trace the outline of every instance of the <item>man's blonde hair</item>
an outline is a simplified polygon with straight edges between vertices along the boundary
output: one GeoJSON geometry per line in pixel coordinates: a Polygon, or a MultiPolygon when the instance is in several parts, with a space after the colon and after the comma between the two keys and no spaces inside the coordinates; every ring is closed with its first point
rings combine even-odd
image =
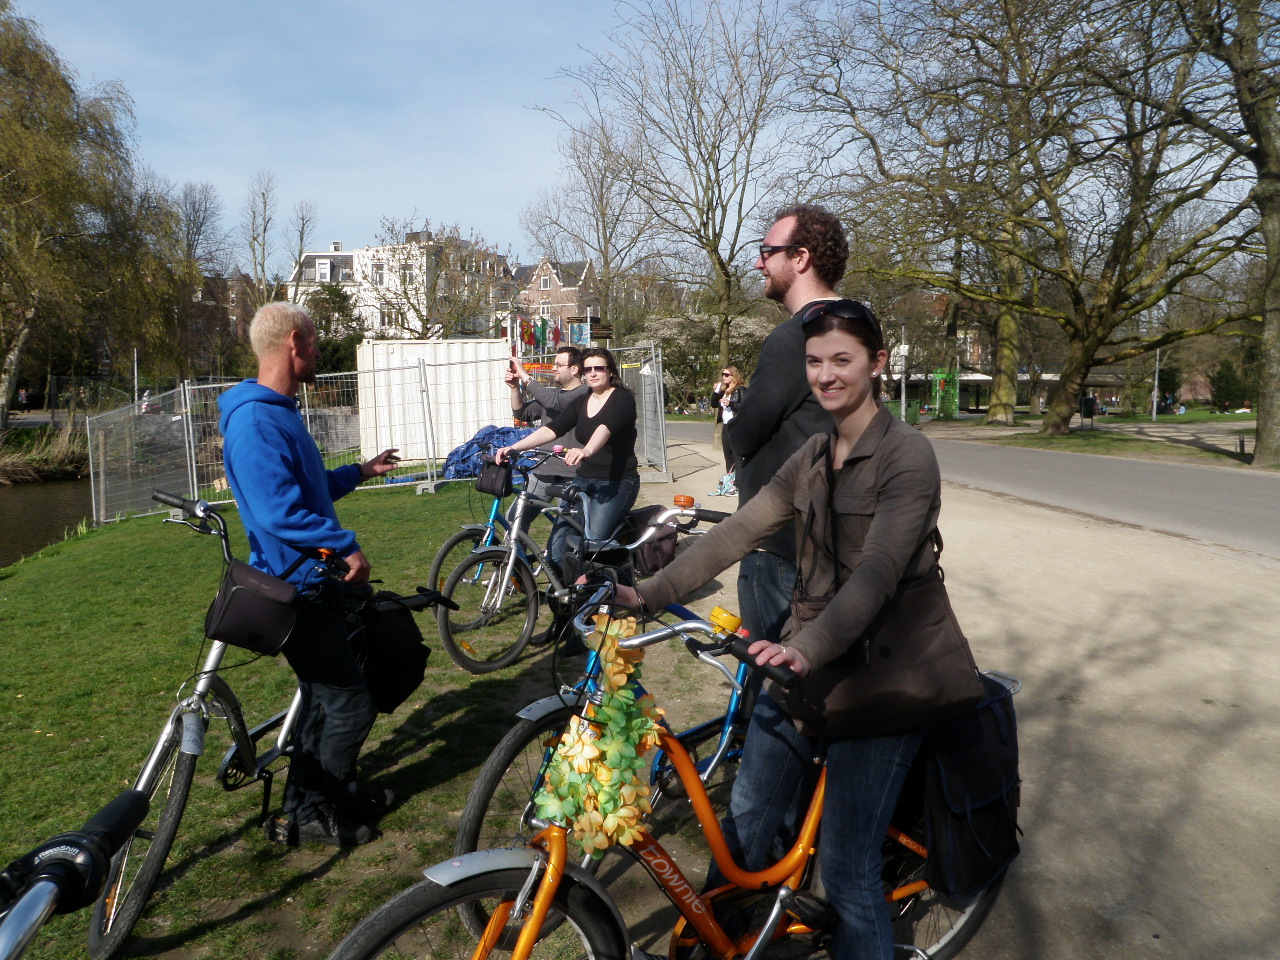
{"type": "Polygon", "coordinates": [[[302,306],[288,302],[273,302],[264,305],[257,310],[250,324],[250,341],[255,354],[259,359],[276,354],[294,330],[302,331],[310,317],[302,306]]]}

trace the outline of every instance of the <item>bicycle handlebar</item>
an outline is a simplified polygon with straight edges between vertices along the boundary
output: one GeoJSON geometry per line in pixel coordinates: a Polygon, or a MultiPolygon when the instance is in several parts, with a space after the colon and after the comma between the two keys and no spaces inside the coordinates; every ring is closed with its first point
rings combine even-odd
{"type": "Polygon", "coordinates": [[[87,907],[98,899],[104,887],[112,858],[138,828],[148,812],[149,801],[145,793],[131,789],[121,793],[97,812],[77,831],[57,835],[9,864],[0,875],[0,908],[5,908],[0,926],[0,959],[20,957],[36,933],[52,913],[68,913],[87,907]]]}
{"type": "MultiPolygon", "coordinates": [[[[788,690],[793,689],[801,679],[800,675],[786,667],[772,664],[760,665],[747,651],[752,641],[735,633],[725,636],[721,628],[707,620],[683,620],[618,642],[620,649],[639,649],[677,637],[685,637],[691,634],[703,634],[718,639],[718,647],[788,690]]],[[[594,589],[590,597],[580,608],[573,621],[573,626],[583,637],[591,631],[586,619],[615,592],[611,582],[594,589]]]]}

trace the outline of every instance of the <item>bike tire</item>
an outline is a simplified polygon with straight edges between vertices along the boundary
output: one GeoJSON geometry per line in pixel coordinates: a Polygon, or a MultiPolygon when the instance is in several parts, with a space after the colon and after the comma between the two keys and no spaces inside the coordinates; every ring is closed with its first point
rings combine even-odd
{"type": "Polygon", "coordinates": [[[449,537],[437,551],[432,561],[426,582],[432,590],[442,591],[448,576],[464,559],[481,546],[485,533],[479,530],[459,530],[449,537]]]}
{"type": "MultiPolygon", "coordinates": [[[[952,898],[930,888],[889,905],[893,914],[894,942],[896,946],[913,948],[933,960],[953,960],[980,929],[995,902],[1004,878],[1000,878],[975,896],[963,899],[952,898]]],[[[896,889],[923,877],[925,859],[893,840],[886,840],[882,874],[886,890],[896,889]]],[[[923,842],[925,831],[923,818],[910,820],[908,835],[923,842]]]]}
{"type": "Polygon", "coordinates": [[[460,666],[471,673],[482,674],[506,667],[517,659],[533,635],[538,615],[538,596],[532,572],[523,560],[517,559],[510,576],[505,576],[506,550],[497,548],[470,554],[449,576],[443,594],[460,606],[455,612],[440,604],[437,610],[439,633],[447,653],[460,666]]]}
{"type": "MultiPolygon", "coordinates": [[[[360,922],[333,952],[328,960],[370,960],[374,958],[431,957],[435,960],[471,959],[476,949],[476,935],[470,932],[462,919],[464,912],[490,916],[496,903],[513,900],[528,879],[528,869],[494,869],[445,886],[426,879],[397,895],[360,922]]],[[[627,960],[629,951],[624,934],[601,908],[601,899],[567,877],[558,889],[540,939],[529,956],[535,960],[564,957],[585,957],[594,960],[627,960]]],[[[509,955],[520,930],[519,921],[510,921],[497,937],[495,948],[485,956],[495,959],[509,955]]]]}
{"type": "Polygon", "coordinates": [[[455,857],[479,850],[524,845],[538,831],[528,825],[527,820],[533,812],[532,797],[540,786],[546,763],[571,717],[578,713],[579,708],[568,704],[555,710],[539,720],[519,719],[489,755],[470,791],[460,819],[454,850],[455,857]]]}
{"type": "Polygon", "coordinates": [[[128,937],[146,907],[164,867],[185,809],[198,757],[181,751],[181,725],[173,729],[165,742],[154,787],[149,794],[151,805],[147,819],[112,859],[104,892],[93,905],[88,940],[88,953],[93,960],[104,960],[115,955],[128,937]]]}

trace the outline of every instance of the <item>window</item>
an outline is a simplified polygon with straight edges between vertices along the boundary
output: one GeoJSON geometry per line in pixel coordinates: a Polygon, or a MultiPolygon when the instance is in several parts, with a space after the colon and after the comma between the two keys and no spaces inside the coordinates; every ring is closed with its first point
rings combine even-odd
{"type": "Polygon", "coordinates": [[[540,283],[540,290],[551,290],[551,280],[550,276],[542,276],[540,283]]]}
{"type": "Polygon", "coordinates": [[[384,276],[384,267],[382,263],[374,263],[371,272],[371,281],[373,285],[379,287],[383,286],[385,281],[384,276]]]}
{"type": "Polygon", "coordinates": [[[316,278],[318,282],[325,283],[330,282],[330,261],[326,259],[318,259],[316,262],[316,278]]]}
{"type": "Polygon", "coordinates": [[[540,316],[545,317],[549,317],[551,314],[551,308],[550,304],[544,303],[540,305],[540,316]]]}

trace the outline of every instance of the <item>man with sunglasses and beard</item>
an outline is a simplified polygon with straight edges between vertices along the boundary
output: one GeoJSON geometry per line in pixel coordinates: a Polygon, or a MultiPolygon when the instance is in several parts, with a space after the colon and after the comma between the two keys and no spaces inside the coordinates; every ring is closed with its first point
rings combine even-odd
{"type": "MultiPolygon", "coordinates": [[[[762,348],[752,385],[726,430],[737,465],[739,507],[746,505],[812,435],[832,431],[832,418],[819,404],[806,380],[805,341],[801,321],[804,312],[816,303],[839,299],[834,287],[844,275],[849,249],[842,224],[830,211],[818,205],[804,204],[782,208],[759,246],[759,256],[753,267],[763,275],[765,296],[782,304],[794,315],[769,334],[762,348]]],[[[786,527],[764,541],[757,550],[740,560],[738,581],[740,613],[752,637],[778,638],[788,617],[797,573],[794,531],[786,527]]]]}

